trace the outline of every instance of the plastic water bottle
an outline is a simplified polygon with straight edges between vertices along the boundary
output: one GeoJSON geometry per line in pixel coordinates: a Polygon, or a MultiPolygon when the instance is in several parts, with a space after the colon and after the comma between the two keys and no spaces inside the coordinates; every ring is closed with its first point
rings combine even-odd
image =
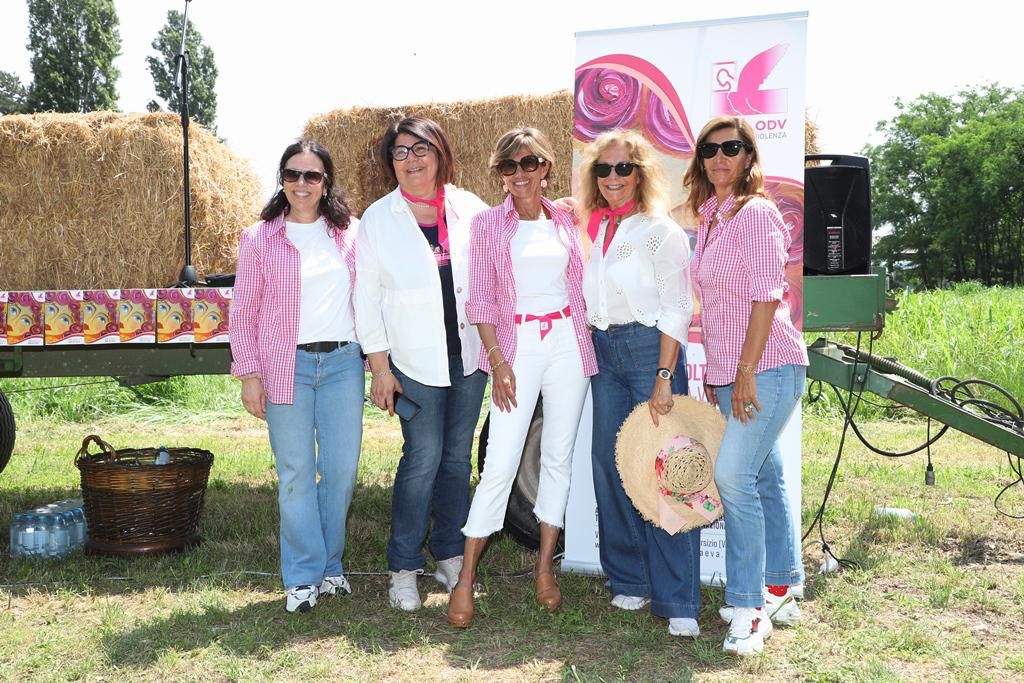
{"type": "Polygon", "coordinates": [[[32,547],[31,554],[34,556],[45,556],[48,543],[48,531],[45,526],[44,515],[38,513],[32,514],[32,547]]]}
{"type": "Polygon", "coordinates": [[[49,515],[51,521],[49,524],[50,532],[48,548],[48,556],[56,558],[61,557],[67,554],[70,548],[69,541],[69,530],[65,519],[63,513],[54,512],[49,515]]]}
{"type": "Polygon", "coordinates": [[[83,541],[79,534],[80,530],[72,509],[67,509],[60,514],[64,520],[68,530],[68,547],[69,551],[82,543],[83,541]]]}
{"type": "Polygon", "coordinates": [[[9,550],[11,558],[15,558],[23,554],[23,547],[22,547],[26,518],[24,514],[19,512],[15,514],[14,518],[10,526],[9,540],[9,550]]]}
{"type": "Polygon", "coordinates": [[[44,512],[40,515],[42,518],[42,524],[44,531],[44,538],[40,555],[47,557],[52,557],[54,548],[55,524],[55,519],[44,507],[44,512]]]}
{"type": "Polygon", "coordinates": [[[164,465],[170,463],[170,454],[165,446],[161,445],[159,448],[158,455],[156,459],[155,464],[160,465],[164,465]]]}
{"type": "Polygon", "coordinates": [[[76,502],[78,504],[71,510],[76,522],[76,534],[78,539],[78,543],[84,543],[88,537],[88,530],[87,521],[84,512],[84,502],[79,498],[76,502]]]}

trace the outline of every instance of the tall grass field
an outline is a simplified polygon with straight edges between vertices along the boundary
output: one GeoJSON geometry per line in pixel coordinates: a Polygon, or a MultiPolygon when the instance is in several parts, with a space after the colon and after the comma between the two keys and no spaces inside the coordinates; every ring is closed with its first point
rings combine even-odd
{"type": "MultiPolygon", "coordinates": [[[[530,570],[535,556],[499,533],[482,560],[474,625],[457,632],[446,623],[447,596],[428,571],[418,580],[425,607],[412,615],[388,608],[385,549],[390,522],[390,493],[402,441],[397,421],[368,406],[357,488],[348,523],[345,571],[356,592],[324,601],[305,616],[285,614],[279,571],[276,477],[263,423],[245,414],[238,402],[238,383],[227,377],[179,378],[130,390],[111,382],[57,388],[96,380],[0,380],[18,419],[17,445],[9,466],[0,476],[0,520],[5,526],[17,510],[78,494],[79,474],[72,461],[84,436],[94,432],[119,447],[188,446],[215,453],[201,524],[203,544],[185,553],[129,559],[73,555],[57,560],[9,559],[5,540],[0,548],[0,681],[516,681],[1024,681],[1018,625],[1024,617],[1024,521],[995,511],[994,496],[1016,477],[1003,453],[952,430],[932,450],[936,485],[924,486],[925,456],[884,460],[849,438],[823,520],[823,537],[849,567],[837,573],[818,574],[823,557],[817,531],[802,546],[807,580],[800,625],[777,629],[762,656],[740,661],[722,654],[721,590],[703,590],[698,639],[669,637],[666,622],[645,611],[625,612],[612,608],[602,578],[571,574],[560,575],[564,606],[552,615],[535,605],[530,570]],[[906,508],[916,516],[906,519],[876,515],[877,507],[906,508]]],[[[1023,399],[1021,340],[1024,336],[1024,291],[963,285],[955,290],[903,295],[872,352],[897,358],[925,374],[988,378],[1023,399]]],[[[817,510],[835,459],[842,422],[832,395],[825,392],[804,410],[802,520],[806,529],[817,510]]],[[[904,450],[924,440],[925,426],[917,419],[883,419],[890,409],[870,408],[861,429],[892,450],[904,450]]],[[[1011,487],[998,504],[1010,514],[1024,515],[1024,489],[1011,487]]]]}

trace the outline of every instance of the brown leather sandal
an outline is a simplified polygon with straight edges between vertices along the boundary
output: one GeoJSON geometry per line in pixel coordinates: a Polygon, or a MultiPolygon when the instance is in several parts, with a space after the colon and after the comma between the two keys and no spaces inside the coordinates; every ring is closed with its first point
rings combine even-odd
{"type": "Polygon", "coordinates": [[[449,624],[457,628],[466,628],[470,626],[474,615],[474,597],[472,583],[465,587],[462,582],[458,582],[450,594],[447,616],[449,624]]]}
{"type": "Polygon", "coordinates": [[[546,572],[535,577],[536,587],[536,599],[539,604],[549,611],[555,611],[560,607],[562,600],[560,590],[552,574],[546,572]]]}

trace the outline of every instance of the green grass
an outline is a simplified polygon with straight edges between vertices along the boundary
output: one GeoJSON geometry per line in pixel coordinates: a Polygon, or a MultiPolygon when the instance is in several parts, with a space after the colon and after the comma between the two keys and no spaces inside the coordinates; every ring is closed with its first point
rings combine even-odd
{"type": "MultiPolygon", "coordinates": [[[[0,559],[0,680],[482,680],[648,681],[789,680],[846,681],[1011,679],[1023,670],[1014,626],[1024,614],[1024,532],[1019,522],[995,514],[990,500],[1008,476],[1002,456],[962,435],[949,436],[934,452],[938,485],[924,488],[922,460],[883,461],[856,445],[849,447],[824,530],[836,554],[858,560],[860,568],[817,577],[821,553],[814,541],[803,547],[809,581],[802,625],[777,631],[763,657],[741,662],[720,654],[725,627],[717,618],[721,592],[705,589],[701,639],[686,642],[668,637],[665,622],[644,613],[625,613],[611,608],[601,579],[563,575],[564,609],[551,616],[533,605],[531,581],[514,574],[531,565],[533,555],[500,536],[484,558],[477,620],[469,631],[453,631],[445,621],[446,597],[430,576],[420,580],[425,608],[412,616],[387,608],[384,547],[389,523],[390,487],[401,439],[394,420],[368,418],[357,492],[350,517],[346,567],[357,593],[328,601],[308,616],[284,614],[278,571],[276,485],[263,424],[246,416],[211,419],[183,412],[176,423],[141,423],[128,417],[73,424],[44,417],[23,421],[15,456],[0,479],[0,520],[18,509],[74,494],[79,479],[72,462],[80,437],[94,430],[116,444],[139,446],[162,443],[208,448],[216,454],[202,522],[204,544],[185,554],[129,560],[74,555],[57,562],[0,559]],[[877,517],[872,510],[880,505],[911,508],[921,515],[914,521],[877,517]]],[[[838,436],[836,420],[807,416],[804,443],[804,520],[809,520],[822,491],[838,436]]],[[[905,446],[918,437],[916,424],[872,423],[867,426],[891,442],[905,446]]]]}

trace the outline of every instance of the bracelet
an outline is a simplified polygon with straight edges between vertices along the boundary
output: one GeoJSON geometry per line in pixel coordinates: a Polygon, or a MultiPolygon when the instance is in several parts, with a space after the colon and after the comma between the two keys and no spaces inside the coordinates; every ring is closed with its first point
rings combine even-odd
{"type": "Polygon", "coordinates": [[[738,373],[750,376],[754,375],[756,372],[756,366],[750,363],[740,361],[737,364],[737,371],[738,373]]]}
{"type": "Polygon", "coordinates": [[[372,379],[379,379],[391,374],[390,368],[385,369],[379,372],[372,372],[372,379]]]}
{"type": "Polygon", "coordinates": [[[499,368],[504,365],[506,365],[506,361],[503,359],[496,364],[491,366],[492,373],[499,368]]]}
{"type": "Polygon", "coordinates": [[[492,352],[496,350],[500,350],[500,346],[497,344],[489,348],[486,352],[486,357],[489,359],[492,352]]]}

